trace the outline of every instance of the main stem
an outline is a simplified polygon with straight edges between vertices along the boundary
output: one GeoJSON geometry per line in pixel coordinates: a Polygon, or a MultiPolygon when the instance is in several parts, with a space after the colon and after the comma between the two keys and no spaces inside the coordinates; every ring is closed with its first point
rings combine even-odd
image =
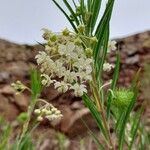
{"type": "Polygon", "coordinates": [[[107,136],[109,144],[109,149],[114,150],[113,142],[112,142],[110,133],[108,124],[107,123],[103,107],[102,105],[100,96],[98,90],[96,82],[95,75],[94,74],[92,75],[93,81],[93,86],[94,92],[94,96],[97,106],[99,112],[101,113],[103,124],[107,132],[107,136]]]}

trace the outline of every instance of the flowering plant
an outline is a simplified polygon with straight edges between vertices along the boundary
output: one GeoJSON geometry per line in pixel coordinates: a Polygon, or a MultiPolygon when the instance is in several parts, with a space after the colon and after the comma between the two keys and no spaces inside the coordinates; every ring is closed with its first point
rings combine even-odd
{"type": "MultiPolygon", "coordinates": [[[[71,24],[74,31],[72,31],[66,28],[59,33],[55,33],[47,29],[43,29],[43,37],[45,41],[44,45],[44,50],[38,53],[35,58],[41,73],[40,77],[35,71],[32,75],[32,85],[31,89],[32,97],[32,101],[28,110],[28,116],[18,143],[16,149],[18,150],[28,130],[28,125],[33,111],[37,116],[37,120],[41,121],[46,118],[51,121],[59,119],[63,116],[59,110],[44,100],[40,100],[41,84],[46,87],[53,85],[58,92],[63,93],[73,90],[74,96],[82,97],[86,107],[89,109],[100,131],[100,139],[93,133],[91,134],[99,149],[110,149],[114,150],[116,149],[123,150],[125,146],[129,149],[135,148],[137,142],[141,144],[137,139],[141,136],[138,132],[140,123],[140,117],[143,111],[143,107],[137,112],[132,111],[136,102],[139,72],[138,72],[132,85],[128,88],[117,88],[117,81],[119,74],[120,61],[119,52],[117,51],[116,42],[109,40],[109,26],[114,3],[114,0],[108,0],[103,16],[99,19],[99,15],[100,13],[102,0],[83,0],[77,1],[73,0],[69,1],[65,0],[61,1],[65,4],[66,8],[62,8],[60,3],[55,0],[52,0],[65,16],[71,24]],[[107,55],[110,53],[116,53],[116,63],[112,64],[107,61],[107,55]],[[111,80],[107,81],[103,80],[103,75],[111,70],[114,72],[111,80]],[[44,102],[43,106],[34,110],[37,101],[44,102]],[[113,129],[113,133],[109,132],[113,129]]],[[[19,82],[18,82],[12,86],[14,86],[16,90],[22,91],[26,89],[31,90],[19,82]]]]}

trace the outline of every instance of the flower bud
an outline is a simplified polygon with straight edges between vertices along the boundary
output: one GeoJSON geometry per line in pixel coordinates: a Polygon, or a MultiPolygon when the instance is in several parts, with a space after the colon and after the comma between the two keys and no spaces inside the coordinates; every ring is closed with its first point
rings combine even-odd
{"type": "Polygon", "coordinates": [[[86,55],[86,56],[90,58],[91,57],[93,52],[91,48],[87,48],[85,49],[86,55]]]}
{"type": "Polygon", "coordinates": [[[50,110],[53,112],[56,112],[57,110],[58,109],[54,107],[50,110]]]}
{"type": "Polygon", "coordinates": [[[38,116],[37,119],[37,121],[41,122],[42,120],[43,122],[43,117],[42,116],[38,116]]]}
{"type": "Polygon", "coordinates": [[[57,40],[57,36],[54,34],[53,33],[50,37],[51,42],[55,42],[57,40]]]}
{"type": "Polygon", "coordinates": [[[80,38],[76,38],[74,41],[75,45],[81,45],[82,42],[80,38]]]}
{"type": "Polygon", "coordinates": [[[45,114],[47,111],[47,110],[48,109],[44,108],[40,111],[45,114]]]}
{"type": "Polygon", "coordinates": [[[48,40],[50,37],[51,31],[48,31],[50,30],[43,28],[45,29],[42,29],[44,32],[42,37],[46,40],[48,40]]]}
{"type": "Polygon", "coordinates": [[[56,110],[55,113],[57,115],[61,114],[60,110],[56,110]]]}
{"type": "Polygon", "coordinates": [[[85,26],[81,24],[77,27],[77,28],[79,32],[80,33],[84,33],[85,29],[85,26]]]}
{"type": "Polygon", "coordinates": [[[40,114],[41,112],[41,110],[39,109],[35,109],[34,112],[36,114],[40,114]]]}
{"type": "Polygon", "coordinates": [[[16,90],[16,94],[18,94],[24,91],[27,87],[22,83],[20,82],[22,81],[16,81],[16,83],[12,83],[11,86],[16,90]]]}
{"type": "Polygon", "coordinates": [[[62,33],[64,36],[68,36],[70,33],[70,32],[66,27],[62,32],[62,33]]]}
{"type": "Polygon", "coordinates": [[[51,115],[52,113],[52,111],[51,110],[47,110],[46,113],[46,115],[51,115]]]}
{"type": "Polygon", "coordinates": [[[91,37],[90,40],[92,44],[95,43],[99,42],[98,41],[97,37],[95,36],[93,37],[91,37]]]}

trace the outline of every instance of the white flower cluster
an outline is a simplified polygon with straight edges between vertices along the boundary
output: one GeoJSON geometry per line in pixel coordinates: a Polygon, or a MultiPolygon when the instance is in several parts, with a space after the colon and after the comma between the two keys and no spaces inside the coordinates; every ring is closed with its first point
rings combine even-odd
{"type": "Polygon", "coordinates": [[[111,71],[112,68],[113,70],[114,66],[114,65],[106,62],[106,63],[103,64],[103,70],[107,72],[111,71]]]}
{"type": "MultiPolygon", "coordinates": [[[[116,45],[116,41],[112,40],[114,41],[109,41],[108,44],[108,48],[107,52],[110,53],[111,51],[115,51],[117,49],[116,45]]],[[[114,66],[114,65],[107,62],[106,61],[103,65],[103,71],[109,72],[109,70],[110,72],[112,68],[113,70],[114,66]]]]}
{"type": "Polygon", "coordinates": [[[111,42],[111,39],[108,43],[108,52],[113,51],[114,51],[118,48],[116,46],[117,42],[113,40],[111,42]]]}
{"type": "Polygon", "coordinates": [[[56,108],[52,105],[47,103],[48,104],[46,104],[42,107],[38,109],[35,109],[34,112],[37,116],[37,121],[43,121],[44,119],[45,118],[49,120],[49,121],[60,120],[61,119],[63,115],[62,116],[61,111],[56,108]]]}
{"type": "Polygon", "coordinates": [[[22,83],[22,82],[18,80],[19,81],[15,81],[17,82],[11,84],[11,86],[15,89],[16,93],[16,94],[20,94],[21,93],[26,89],[28,88],[22,83]]]}
{"type": "Polygon", "coordinates": [[[86,81],[87,81],[91,80],[92,64],[92,56],[89,57],[89,49],[83,48],[83,44],[79,36],[72,33],[67,29],[64,30],[60,33],[56,34],[44,28],[44,32],[43,37],[46,41],[45,47],[45,51],[40,51],[36,56],[37,64],[40,65],[40,70],[42,74],[42,84],[46,86],[50,86],[52,83],[56,89],[60,92],[65,92],[69,90],[73,90],[76,97],[77,96],[82,96],[84,92],[87,92],[86,85],[85,86],[86,81]]]}

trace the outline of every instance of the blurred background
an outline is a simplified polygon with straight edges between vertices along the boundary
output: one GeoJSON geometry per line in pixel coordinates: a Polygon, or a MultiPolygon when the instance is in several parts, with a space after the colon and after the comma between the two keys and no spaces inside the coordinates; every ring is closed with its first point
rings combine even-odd
{"type": "MultiPolygon", "coordinates": [[[[24,44],[24,43],[29,44],[33,44],[37,41],[42,42],[41,34],[40,30],[44,27],[48,28],[54,31],[59,31],[66,26],[71,27],[67,21],[61,13],[52,2],[51,0],[0,0],[0,38],[2,38],[19,43],[24,44]]],[[[111,23],[111,38],[116,38],[134,34],[134,33],[138,33],[150,29],[150,13],[149,9],[150,5],[150,0],[116,0],[112,18],[111,23]]],[[[62,0],[57,0],[60,1],[62,0]]]]}

